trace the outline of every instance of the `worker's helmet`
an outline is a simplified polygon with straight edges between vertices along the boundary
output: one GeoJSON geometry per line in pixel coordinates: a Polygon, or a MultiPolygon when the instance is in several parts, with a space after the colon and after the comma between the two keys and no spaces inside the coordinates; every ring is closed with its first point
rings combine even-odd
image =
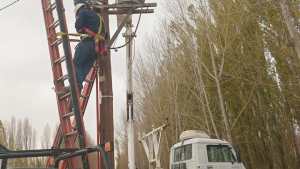
{"type": "Polygon", "coordinates": [[[75,7],[74,12],[76,16],[79,10],[80,9],[85,6],[86,6],[86,3],[79,3],[75,5],[75,7]]]}

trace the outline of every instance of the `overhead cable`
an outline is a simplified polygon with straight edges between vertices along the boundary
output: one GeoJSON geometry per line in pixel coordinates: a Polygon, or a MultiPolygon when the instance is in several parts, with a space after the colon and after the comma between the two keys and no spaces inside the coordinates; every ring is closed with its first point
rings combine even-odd
{"type": "Polygon", "coordinates": [[[21,0],[16,0],[0,8],[0,12],[6,9],[7,8],[8,8],[14,5],[21,0]]]}
{"type": "Polygon", "coordinates": [[[140,22],[141,21],[142,11],[141,11],[139,15],[139,16],[135,30],[133,34],[134,37],[132,37],[126,42],[124,42],[126,43],[120,46],[115,47],[111,47],[108,49],[112,49],[117,50],[126,46],[133,40],[136,35],[140,22]]]}

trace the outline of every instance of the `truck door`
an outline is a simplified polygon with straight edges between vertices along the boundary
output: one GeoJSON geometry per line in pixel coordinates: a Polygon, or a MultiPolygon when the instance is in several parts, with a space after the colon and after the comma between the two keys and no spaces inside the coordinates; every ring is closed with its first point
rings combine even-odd
{"type": "Polygon", "coordinates": [[[220,144],[218,145],[208,145],[206,146],[207,156],[207,169],[240,169],[240,166],[239,166],[235,157],[233,153],[232,152],[232,148],[228,145],[220,144]]]}

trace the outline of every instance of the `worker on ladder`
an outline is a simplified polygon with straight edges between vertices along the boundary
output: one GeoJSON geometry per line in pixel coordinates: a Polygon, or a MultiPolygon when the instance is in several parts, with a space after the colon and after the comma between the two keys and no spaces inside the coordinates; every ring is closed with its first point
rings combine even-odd
{"type": "Polygon", "coordinates": [[[75,6],[76,23],[75,24],[76,31],[81,34],[81,40],[75,49],[74,63],[75,65],[77,79],[80,90],[84,87],[82,84],[86,76],[89,72],[98,56],[102,57],[107,54],[107,50],[104,37],[105,35],[105,30],[104,23],[102,17],[95,12],[86,2],[81,0],[75,6]]]}

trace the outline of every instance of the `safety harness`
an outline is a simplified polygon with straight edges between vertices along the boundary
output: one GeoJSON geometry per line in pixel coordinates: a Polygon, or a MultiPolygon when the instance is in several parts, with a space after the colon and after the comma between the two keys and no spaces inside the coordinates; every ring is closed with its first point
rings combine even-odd
{"type": "Polygon", "coordinates": [[[103,26],[103,20],[101,16],[99,14],[98,16],[100,21],[99,28],[97,33],[94,32],[88,28],[84,27],[83,30],[86,33],[70,33],[68,34],[64,32],[59,32],[58,31],[57,36],[63,36],[67,35],[72,36],[79,36],[81,39],[82,40],[89,37],[94,38],[95,42],[95,50],[97,54],[103,56],[107,55],[107,47],[105,43],[105,39],[101,34],[103,30],[102,28],[103,26]]]}
{"type": "Polygon", "coordinates": [[[85,27],[83,29],[84,32],[90,37],[94,38],[95,42],[95,47],[96,53],[102,55],[102,56],[107,55],[107,48],[105,44],[105,39],[101,34],[103,30],[102,31],[103,24],[103,20],[101,16],[99,15],[98,15],[100,22],[98,32],[96,33],[89,29],[85,27]]]}

